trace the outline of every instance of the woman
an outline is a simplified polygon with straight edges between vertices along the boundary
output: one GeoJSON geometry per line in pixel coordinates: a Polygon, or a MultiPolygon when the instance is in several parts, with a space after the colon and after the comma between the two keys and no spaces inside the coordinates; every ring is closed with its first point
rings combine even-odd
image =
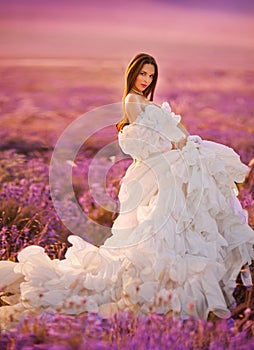
{"type": "Polygon", "coordinates": [[[67,313],[76,314],[86,311],[93,311],[108,314],[124,309],[145,313],[152,311],[163,313],[171,312],[182,318],[193,316],[206,319],[210,311],[222,318],[230,318],[230,310],[234,304],[233,293],[236,278],[243,264],[246,271],[241,275],[245,285],[253,285],[248,265],[253,257],[254,234],[247,222],[247,216],[236,197],[236,182],[243,182],[247,169],[233,150],[220,144],[202,140],[197,136],[189,136],[181,121],[181,117],[173,113],[168,103],[158,106],[152,102],[158,75],[157,65],[153,57],[141,52],[131,60],[126,71],[126,83],[123,98],[124,118],[117,124],[120,146],[124,152],[133,156],[133,161],[122,180],[119,193],[120,213],[112,226],[112,236],[105,241],[104,245],[98,248],[75,236],[68,237],[73,246],[68,249],[64,260],[50,260],[41,247],[33,246],[25,248],[19,255],[19,263],[0,261],[1,284],[11,296],[6,296],[4,300],[11,305],[0,308],[0,314],[3,324],[10,314],[17,317],[25,312],[39,312],[52,309],[67,313]]]}

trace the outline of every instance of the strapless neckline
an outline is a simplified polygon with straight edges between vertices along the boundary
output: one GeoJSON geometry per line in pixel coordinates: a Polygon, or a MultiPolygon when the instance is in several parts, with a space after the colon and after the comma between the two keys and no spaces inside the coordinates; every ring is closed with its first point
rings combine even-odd
{"type": "Polygon", "coordinates": [[[159,105],[155,103],[152,102],[147,105],[153,105],[159,108],[161,108],[161,105],[159,105]]]}
{"type": "Polygon", "coordinates": [[[148,102],[150,103],[145,104],[144,111],[147,107],[148,106],[155,106],[159,108],[161,108],[161,105],[159,105],[153,102],[148,102]]]}
{"type": "Polygon", "coordinates": [[[152,102],[153,103],[150,103],[146,104],[146,105],[143,110],[137,117],[134,123],[136,123],[138,120],[139,119],[144,115],[142,114],[145,114],[147,108],[150,107],[155,107],[161,109],[161,106],[158,105],[152,102]]]}
{"type": "Polygon", "coordinates": [[[143,110],[140,114],[144,113],[147,107],[156,107],[161,109],[161,106],[156,104],[152,102],[147,104],[146,104],[143,110]]]}

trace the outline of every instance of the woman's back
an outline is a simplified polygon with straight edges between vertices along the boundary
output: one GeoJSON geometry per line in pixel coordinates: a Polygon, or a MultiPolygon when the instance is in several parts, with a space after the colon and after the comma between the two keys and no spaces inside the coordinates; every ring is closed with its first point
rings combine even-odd
{"type": "Polygon", "coordinates": [[[125,97],[124,104],[125,114],[127,117],[128,122],[131,123],[135,122],[136,119],[139,114],[145,110],[146,105],[150,104],[150,101],[143,96],[134,93],[130,93],[125,97]]]}

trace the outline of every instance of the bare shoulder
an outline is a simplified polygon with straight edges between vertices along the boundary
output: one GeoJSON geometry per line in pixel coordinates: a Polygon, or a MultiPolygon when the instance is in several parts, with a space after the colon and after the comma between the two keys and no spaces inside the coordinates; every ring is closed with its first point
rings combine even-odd
{"type": "Polygon", "coordinates": [[[135,103],[135,104],[140,106],[143,109],[145,105],[146,105],[150,102],[144,97],[136,94],[130,93],[125,97],[125,103],[135,103]]]}
{"type": "Polygon", "coordinates": [[[142,103],[143,99],[144,100],[142,96],[136,95],[138,94],[129,93],[125,98],[125,102],[127,103],[131,102],[142,103]]]}

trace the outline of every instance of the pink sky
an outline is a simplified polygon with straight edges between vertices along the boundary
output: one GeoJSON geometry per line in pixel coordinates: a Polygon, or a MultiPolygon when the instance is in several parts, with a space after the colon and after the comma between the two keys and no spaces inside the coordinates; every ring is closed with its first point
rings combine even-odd
{"type": "Polygon", "coordinates": [[[32,0],[20,1],[14,0],[10,2],[0,3],[0,45],[1,49],[0,58],[0,64],[14,63],[20,58],[28,60],[18,61],[24,64],[36,64],[35,59],[40,59],[39,64],[52,64],[52,60],[58,59],[58,64],[84,64],[84,60],[98,62],[119,60],[124,63],[137,52],[147,52],[153,55],[161,62],[179,67],[184,66],[197,67],[204,66],[243,68],[253,69],[254,55],[254,27],[252,2],[244,0],[241,11],[237,11],[232,4],[237,2],[215,1],[213,6],[211,1],[204,2],[191,0],[167,1],[130,1],[122,2],[113,0],[105,2],[96,0],[91,3],[84,1],[45,1],[41,3],[32,0]],[[226,8],[231,3],[230,9],[226,8]]]}

